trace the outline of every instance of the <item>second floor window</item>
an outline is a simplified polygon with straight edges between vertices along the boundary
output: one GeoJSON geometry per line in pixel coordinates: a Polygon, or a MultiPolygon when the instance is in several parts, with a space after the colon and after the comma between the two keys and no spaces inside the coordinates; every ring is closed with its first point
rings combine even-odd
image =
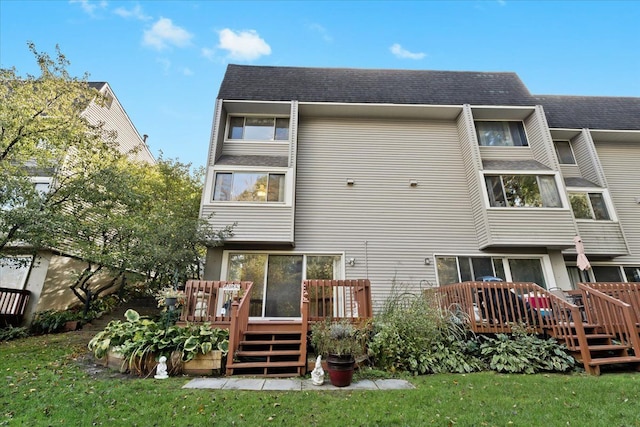
{"type": "Polygon", "coordinates": [[[573,152],[570,141],[566,140],[559,140],[554,142],[555,149],[560,164],[569,164],[573,165],[576,164],[575,158],[573,152]]]}
{"type": "Polygon", "coordinates": [[[569,193],[569,198],[574,216],[577,219],[600,220],[610,220],[611,218],[608,212],[607,205],[602,193],[570,192],[569,193]]]}
{"type": "Polygon", "coordinates": [[[255,117],[251,116],[245,117],[236,117],[229,118],[229,126],[227,134],[227,138],[231,140],[268,141],[287,141],[289,138],[289,118],[261,117],[255,117]]]}
{"type": "Polygon", "coordinates": [[[491,207],[522,207],[526,208],[535,207],[562,207],[562,204],[555,180],[554,175],[508,175],[485,175],[485,182],[491,207]]]}
{"type": "Polygon", "coordinates": [[[214,196],[214,201],[266,202],[285,202],[285,174],[257,172],[218,172],[215,177],[214,196]]]}
{"type": "Polygon", "coordinates": [[[523,123],[518,121],[476,121],[475,124],[479,146],[508,146],[512,147],[529,146],[525,134],[523,123]]]}

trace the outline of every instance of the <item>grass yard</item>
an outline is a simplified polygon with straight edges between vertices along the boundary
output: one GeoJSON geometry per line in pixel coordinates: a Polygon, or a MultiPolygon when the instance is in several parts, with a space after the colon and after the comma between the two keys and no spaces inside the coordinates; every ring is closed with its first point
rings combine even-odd
{"type": "Polygon", "coordinates": [[[92,336],[79,332],[28,338],[0,344],[0,368],[2,375],[0,386],[0,425],[54,426],[59,425],[86,426],[189,426],[221,425],[270,426],[608,426],[640,426],[640,373],[609,373],[596,378],[582,374],[558,375],[506,375],[491,373],[433,375],[409,378],[417,389],[391,391],[271,392],[180,389],[190,378],[174,377],[167,380],[141,379],[95,369],[87,360],[86,344],[92,336]]]}

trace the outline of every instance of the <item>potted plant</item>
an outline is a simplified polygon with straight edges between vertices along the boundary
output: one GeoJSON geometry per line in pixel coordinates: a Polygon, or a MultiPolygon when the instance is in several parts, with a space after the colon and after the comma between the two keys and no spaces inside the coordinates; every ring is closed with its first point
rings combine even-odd
{"type": "Polygon", "coordinates": [[[366,327],[359,327],[355,325],[347,319],[336,321],[332,321],[328,320],[314,324],[311,329],[311,342],[315,349],[317,354],[326,357],[328,370],[331,383],[335,386],[340,387],[348,386],[351,382],[355,365],[355,359],[366,354],[366,340],[367,336],[366,327]]]}
{"type": "Polygon", "coordinates": [[[158,307],[163,307],[166,309],[172,310],[181,306],[185,303],[186,299],[184,291],[175,288],[170,286],[162,289],[157,292],[155,296],[158,303],[158,307]]]}

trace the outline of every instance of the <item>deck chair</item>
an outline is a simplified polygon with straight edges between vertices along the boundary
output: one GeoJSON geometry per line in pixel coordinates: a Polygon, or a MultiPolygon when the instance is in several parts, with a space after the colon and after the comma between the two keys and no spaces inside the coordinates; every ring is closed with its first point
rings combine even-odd
{"type": "MultiPolygon", "coordinates": [[[[548,293],[549,292],[554,295],[566,302],[575,305],[577,305],[580,311],[582,316],[582,320],[585,322],[586,318],[584,310],[584,306],[580,304],[575,304],[575,301],[570,299],[569,298],[565,292],[561,288],[557,287],[553,287],[548,289],[548,293]]],[[[571,320],[570,315],[568,312],[569,316],[569,320],[571,320]]]]}

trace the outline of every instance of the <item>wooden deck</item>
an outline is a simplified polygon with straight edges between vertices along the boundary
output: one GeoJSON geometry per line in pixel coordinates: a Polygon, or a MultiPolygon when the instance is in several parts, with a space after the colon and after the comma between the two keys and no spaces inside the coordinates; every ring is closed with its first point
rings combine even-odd
{"type": "Polygon", "coordinates": [[[0,327],[11,326],[19,326],[22,322],[30,298],[31,292],[27,290],[22,290],[7,288],[0,288],[0,327]]]}
{"type": "Polygon", "coordinates": [[[306,280],[301,284],[300,317],[280,319],[275,318],[261,318],[252,313],[252,296],[253,282],[188,281],[185,287],[186,301],[180,317],[180,323],[196,323],[207,322],[216,327],[229,329],[229,354],[227,358],[226,375],[241,374],[268,376],[303,376],[307,370],[307,341],[310,324],[328,318],[336,320],[346,318],[355,321],[372,318],[371,287],[369,280],[358,280],[306,280]]]}
{"type": "Polygon", "coordinates": [[[630,364],[640,368],[640,325],[637,320],[640,309],[640,284],[626,283],[609,284],[597,283],[582,283],[578,285],[578,292],[564,293],[552,293],[533,283],[483,282],[464,282],[433,289],[440,304],[468,322],[474,332],[484,334],[509,333],[513,324],[523,325],[532,333],[551,336],[563,343],[589,374],[599,374],[601,365],[616,364],[630,364]]]}

